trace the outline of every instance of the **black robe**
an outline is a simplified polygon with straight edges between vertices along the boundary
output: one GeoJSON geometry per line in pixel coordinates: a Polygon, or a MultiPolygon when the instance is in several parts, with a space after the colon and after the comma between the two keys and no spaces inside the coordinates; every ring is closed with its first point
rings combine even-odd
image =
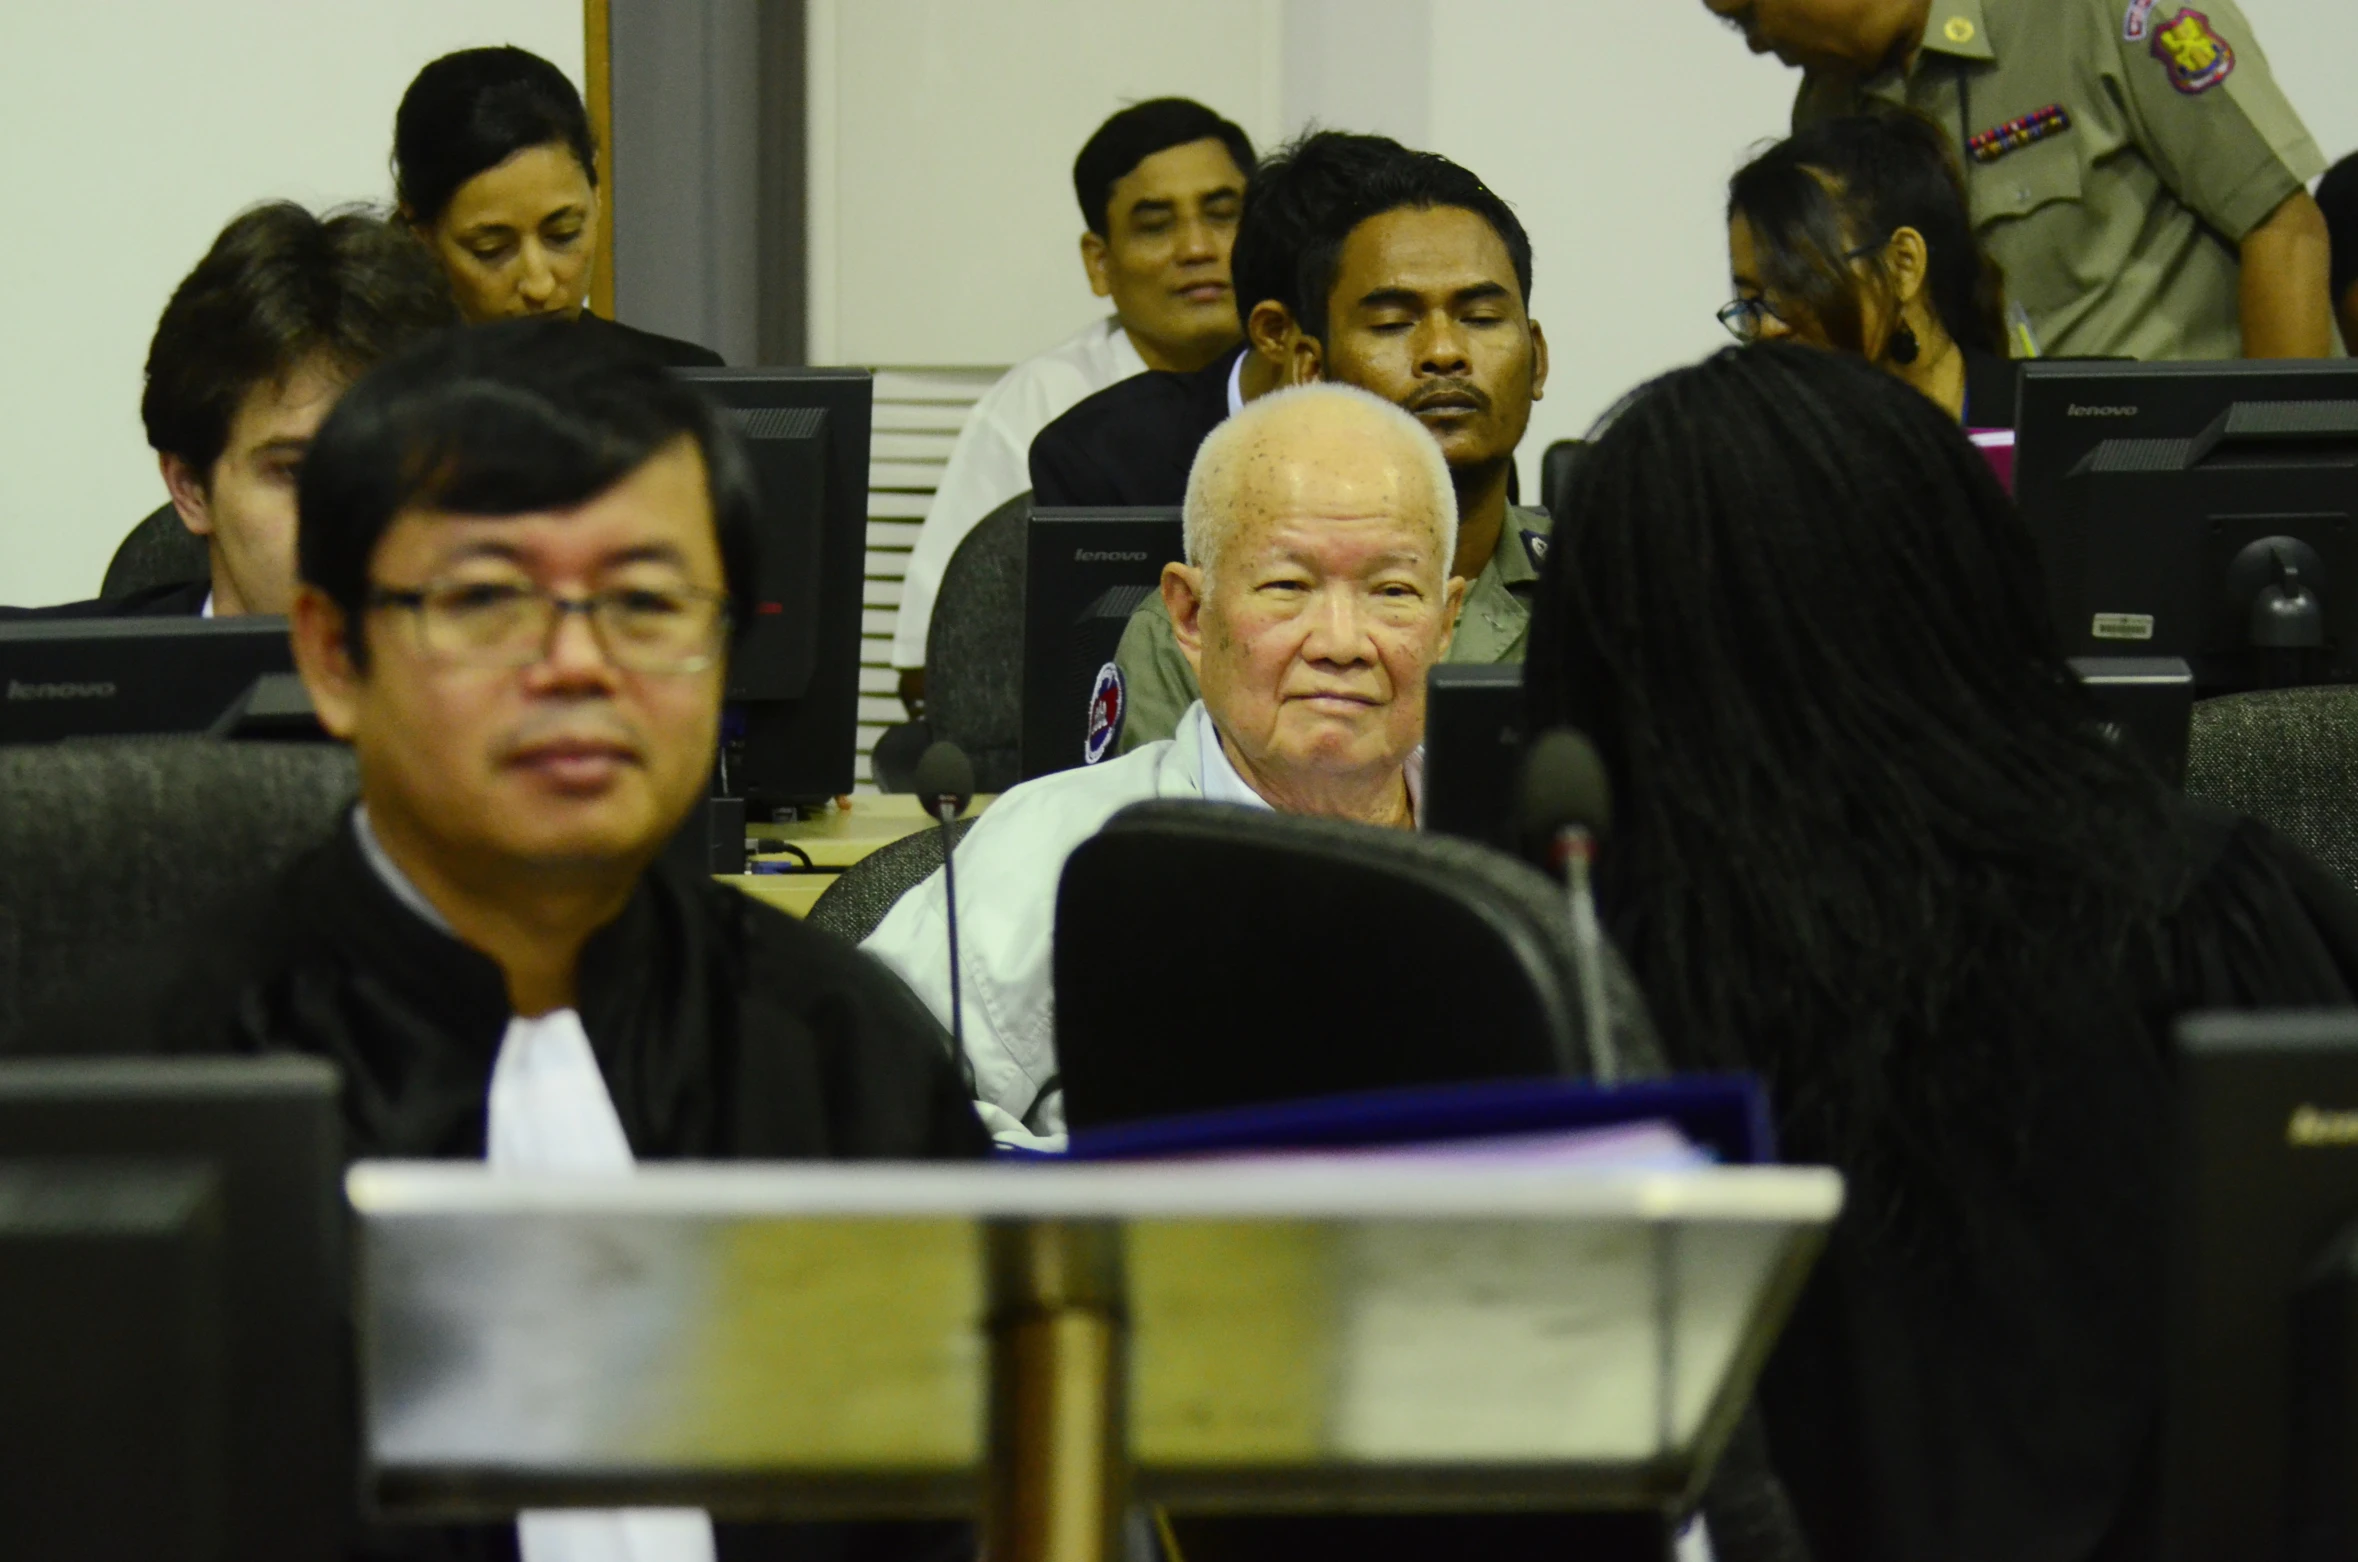
{"type": "MultiPolygon", "coordinates": [[[[843,942],[718,884],[652,870],[620,916],[584,946],[576,1005],[635,1158],[896,1159],[982,1157],[990,1147],[941,1027],[891,972],[843,942]]],[[[224,1053],[302,1052],[329,1058],[343,1070],[347,1153],[352,1157],[483,1158],[491,1067],[512,1014],[501,969],[404,906],[364,859],[347,819],[329,840],[298,859],[261,894],[198,918],[175,947],[142,951],[114,979],[92,983],[90,999],[34,1028],[59,1050],[224,1053]]],[[[960,1554],[963,1525],[719,1526],[723,1562],[752,1558],[910,1558],[960,1554]]],[[[356,1558],[513,1558],[514,1526],[384,1528],[363,1538],[356,1558]]]]}

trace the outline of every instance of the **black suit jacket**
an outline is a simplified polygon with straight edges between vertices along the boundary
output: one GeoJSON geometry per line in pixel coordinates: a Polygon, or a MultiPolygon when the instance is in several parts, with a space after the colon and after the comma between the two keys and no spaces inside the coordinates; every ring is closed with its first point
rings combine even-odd
{"type": "Polygon", "coordinates": [[[1095,508],[1180,505],[1183,500],[1189,471],[1201,441],[1228,416],[1227,384],[1240,349],[1191,374],[1148,370],[1085,398],[1038,433],[1030,449],[1029,462],[1035,506],[1095,508]]]}
{"type": "Polygon", "coordinates": [[[632,346],[670,368],[725,367],[725,361],[719,353],[702,345],[641,330],[584,311],[577,317],[581,325],[632,346]]]}

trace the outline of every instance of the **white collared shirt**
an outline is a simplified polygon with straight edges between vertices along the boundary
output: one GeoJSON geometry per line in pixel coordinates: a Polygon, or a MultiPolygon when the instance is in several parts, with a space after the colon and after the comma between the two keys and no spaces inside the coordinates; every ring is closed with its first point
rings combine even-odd
{"type": "Polygon", "coordinates": [[[1146,364],[1117,318],[1098,320],[1064,343],[1008,370],[976,403],[959,434],[907,566],[891,654],[895,667],[916,668],[924,664],[930,618],[944,572],[959,542],[994,509],[1031,488],[1028,459],[1032,441],[1043,428],[1086,397],[1144,371],[1146,364]]]}
{"type": "Polygon", "coordinates": [[[1232,417],[1239,413],[1245,404],[1241,382],[1241,374],[1248,355],[1254,350],[1249,345],[1238,352],[1232,363],[1226,386],[1226,400],[1228,416],[1232,417]]]}
{"type": "MultiPolygon", "coordinates": [[[[1272,805],[1250,786],[1229,760],[1217,729],[1200,699],[1191,709],[1191,719],[1196,726],[1195,747],[1199,757],[1201,796],[1206,800],[1271,810],[1272,805]]],[[[1421,744],[1404,760],[1403,774],[1409,797],[1412,819],[1421,823],[1421,794],[1426,751],[1421,744]]]]}
{"type": "MultiPolygon", "coordinates": [[[[956,848],[960,928],[961,1038],[978,1094],[978,1111],[1000,1144],[1035,1149],[1062,1149],[1065,1136],[1054,1039],[1053,932],[1058,888],[1066,859],[1124,806],[1154,798],[1194,798],[1269,810],[1227,759],[1215,726],[1199,700],[1181,715],[1176,734],[1097,765],[1066,770],[1013,787],[983,814],[956,848]]],[[[950,1017],[945,882],[939,869],[897,902],[861,947],[890,966],[946,1027],[950,1017]]],[[[1405,763],[1412,810],[1421,811],[1422,749],[1405,763]]]]}

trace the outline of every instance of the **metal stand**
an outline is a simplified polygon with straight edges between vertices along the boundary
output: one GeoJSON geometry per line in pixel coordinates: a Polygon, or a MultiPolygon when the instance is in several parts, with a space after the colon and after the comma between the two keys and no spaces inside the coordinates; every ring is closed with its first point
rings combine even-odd
{"type": "Polygon", "coordinates": [[[983,1503],[984,1557],[990,1562],[1119,1562],[1129,1486],[1125,1409],[1127,1324],[1120,1307],[1119,1232],[1101,1223],[1053,1222],[995,1224],[988,1233],[991,1278],[989,1439],[983,1503]]]}

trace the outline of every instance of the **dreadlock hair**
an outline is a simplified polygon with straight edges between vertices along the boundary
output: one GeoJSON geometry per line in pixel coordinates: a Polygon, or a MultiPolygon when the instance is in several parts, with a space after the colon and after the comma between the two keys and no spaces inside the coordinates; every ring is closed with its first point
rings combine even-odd
{"type": "Polygon", "coordinates": [[[1902,227],[1914,228],[1927,243],[1929,301],[1944,330],[1959,346],[2006,357],[2003,272],[1975,237],[1964,179],[1943,131],[1913,110],[1889,108],[1819,121],[1754,159],[1730,180],[1728,218],[1743,217],[1751,229],[1762,281],[1771,297],[1807,312],[1831,344],[1867,356],[1865,293],[1871,287],[1891,297],[1888,251],[1881,243],[1902,227]]]}
{"type": "Polygon", "coordinates": [[[2000,1201],[1988,1179],[2024,1176],[2024,1145],[2058,1127],[2040,1116],[2041,1081],[2089,1080],[2137,1028],[2125,976],[2151,951],[2188,871],[2160,781],[2108,738],[2051,632],[2033,539],[1981,456],[1932,403],[1862,360],[1796,344],[1732,349],[1654,382],[1630,402],[1587,454],[1537,594],[1527,667],[1530,731],[1573,725],[1594,738],[1615,781],[1615,833],[1599,866],[1599,899],[1681,1067],[1751,1069],[1766,1076],[1790,1146],[1843,1167],[1864,1219],[1937,1216],[1944,1234],[2000,1201]]]}

